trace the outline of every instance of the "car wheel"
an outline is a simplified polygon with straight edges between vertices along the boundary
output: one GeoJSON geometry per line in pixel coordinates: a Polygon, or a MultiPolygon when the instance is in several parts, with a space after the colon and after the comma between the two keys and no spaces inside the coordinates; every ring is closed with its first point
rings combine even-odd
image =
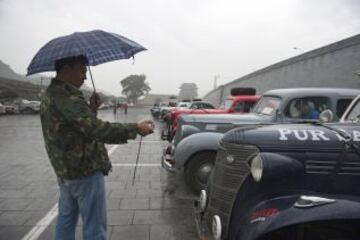
{"type": "Polygon", "coordinates": [[[33,109],[32,109],[28,107],[27,107],[21,111],[23,112],[21,113],[26,114],[33,114],[34,113],[33,109]]]}
{"type": "Polygon", "coordinates": [[[214,165],[216,154],[215,152],[200,152],[192,157],[189,161],[185,167],[185,173],[184,171],[186,185],[187,184],[197,195],[202,189],[205,189],[208,181],[208,179],[214,166],[214,165]]]}

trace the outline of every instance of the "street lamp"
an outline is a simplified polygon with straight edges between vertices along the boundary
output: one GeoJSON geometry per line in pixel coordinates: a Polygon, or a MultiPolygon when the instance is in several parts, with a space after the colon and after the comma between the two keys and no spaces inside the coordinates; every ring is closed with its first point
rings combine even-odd
{"type": "Polygon", "coordinates": [[[220,79],[220,75],[218,74],[217,73],[214,77],[214,89],[218,88],[217,87],[217,81],[219,77],[220,79]]]}

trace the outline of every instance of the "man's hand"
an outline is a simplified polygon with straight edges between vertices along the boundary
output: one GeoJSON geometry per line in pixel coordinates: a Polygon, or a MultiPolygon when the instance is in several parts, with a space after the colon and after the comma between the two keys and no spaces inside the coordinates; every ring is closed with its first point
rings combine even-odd
{"type": "Polygon", "coordinates": [[[154,129],[154,125],[153,121],[149,120],[142,120],[137,123],[138,131],[141,136],[145,136],[149,134],[153,133],[154,129]]]}
{"type": "Polygon", "coordinates": [[[97,111],[97,110],[100,106],[102,103],[102,102],[99,95],[98,94],[94,92],[90,98],[90,106],[93,111],[97,111]]]}

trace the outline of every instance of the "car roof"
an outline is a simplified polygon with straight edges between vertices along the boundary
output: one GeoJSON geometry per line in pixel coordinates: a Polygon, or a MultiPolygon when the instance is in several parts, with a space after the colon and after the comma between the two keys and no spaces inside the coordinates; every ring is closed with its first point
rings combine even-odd
{"type": "Polygon", "coordinates": [[[333,95],[345,97],[349,97],[356,96],[360,94],[360,89],[337,88],[336,88],[286,88],[282,89],[278,89],[270,90],[264,93],[264,97],[266,95],[272,95],[286,97],[290,97],[288,96],[294,97],[298,96],[300,97],[305,96],[320,95],[318,94],[329,95],[333,95]]]}

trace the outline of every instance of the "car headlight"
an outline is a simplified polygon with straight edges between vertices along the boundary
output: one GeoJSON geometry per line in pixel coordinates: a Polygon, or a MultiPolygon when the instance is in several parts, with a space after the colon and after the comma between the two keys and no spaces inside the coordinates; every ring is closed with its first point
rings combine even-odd
{"type": "Polygon", "coordinates": [[[258,154],[252,159],[251,164],[251,172],[252,176],[256,182],[262,181],[261,180],[263,176],[263,172],[264,166],[262,156],[261,158],[260,154],[258,154]]]}

